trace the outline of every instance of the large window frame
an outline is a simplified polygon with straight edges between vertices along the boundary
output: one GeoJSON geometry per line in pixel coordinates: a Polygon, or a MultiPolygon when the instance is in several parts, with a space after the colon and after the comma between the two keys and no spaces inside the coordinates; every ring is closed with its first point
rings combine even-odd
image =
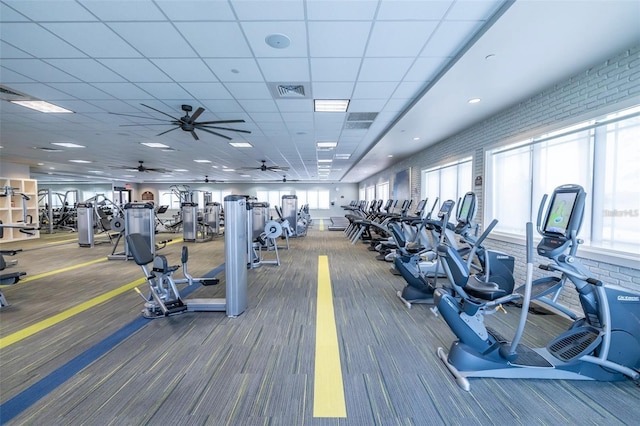
{"type": "Polygon", "coordinates": [[[587,193],[584,220],[578,237],[585,242],[578,252],[595,259],[622,261],[631,265],[640,259],[640,177],[636,169],[640,163],[640,152],[637,148],[637,142],[640,138],[640,105],[635,107],[589,120],[567,127],[504,146],[487,150],[485,159],[486,197],[483,221],[487,223],[496,218],[500,221],[495,229],[496,238],[522,240],[526,221],[535,222],[542,197],[561,184],[580,184],[587,193]]]}
{"type": "Polygon", "coordinates": [[[467,156],[455,161],[429,168],[421,170],[421,199],[429,199],[427,208],[431,208],[434,201],[438,198],[436,209],[447,199],[452,199],[457,203],[459,199],[463,197],[465,193],[473,190],[473,156],[467,156]]]}

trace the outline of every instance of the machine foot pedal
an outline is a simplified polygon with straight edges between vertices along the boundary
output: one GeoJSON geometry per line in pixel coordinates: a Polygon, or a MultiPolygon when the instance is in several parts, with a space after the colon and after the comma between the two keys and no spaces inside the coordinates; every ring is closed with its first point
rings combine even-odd
{"type": "Polygon", "coordinates": [[[201,281],[201,284],[204,286],[210,286],[219,284],[219,279],[215,278],[211,279],[205,279],[201,281]]]}
{"type": "Polygon", "coordinates": [[[566,362],[582,357],[584,355],[592,353],[602,340],[601,333],[598,329],[588,326],[583,326],[568,331],[559,336],[547,345],[547,350],[555,357],[566,362]]]}

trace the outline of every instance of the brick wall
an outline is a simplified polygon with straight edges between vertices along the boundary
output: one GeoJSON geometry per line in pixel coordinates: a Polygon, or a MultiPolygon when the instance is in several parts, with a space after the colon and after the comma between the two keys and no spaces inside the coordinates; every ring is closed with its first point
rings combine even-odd
{"type": "MultiPolygon", "coordinates": [[[[421,193],[420,171],[455,159],[473,155],[473,177],[482,176],[484,183],[484,152],[486,147],[495,147],[496,143],[505,144],[580,122],[584,120],[635,105],[640,104],[640,44],[587,69],[503,111],[396,164],[392,167],[361,182],[361,187],[389,180],[398,171],[412,168],[412,185],[411,192],[415,204],[421,193]]],[[[580,258],[596,278],[610,284],[615,284],[640,291],[640,268],[623,266],[624,262],[618,265],[589,258],[580,258]]],[[[488,242],[489,247],[502,250],[516,256],[517,270],[516,279],[524,278],[524,245],[494,239],[488,242]]],[[[561,302],[578,310],[577,298],[573,289],[563,292],[561,302]]],[[[483,194],[479,187],[473,187],[478,196],[478,221],[483,217],[483,194]]],[[[536,259],[536,264],[543,262],[549,259],[536,259]]],[[[542,276],[543,271],[536,271],[535,276],[542,276]]]]}

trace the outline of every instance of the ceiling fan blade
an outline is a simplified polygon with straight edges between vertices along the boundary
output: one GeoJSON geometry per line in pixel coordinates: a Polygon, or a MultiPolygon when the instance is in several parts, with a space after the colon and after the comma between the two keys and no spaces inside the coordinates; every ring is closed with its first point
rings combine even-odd
{"type": "Polygon", "coordinates": [[[143,126],[159,126],[157,125],[164,126],[170,125],[174,126],[178,124],[175,123],[166,121],[165,123],[148,123],[130,124],[126,124],[120,125],[120,127],[124,127],[143,126]]]}
{"type": "Polygon", "coordinates": [[[202,123],[195,123],[197,124],[193,124],[198,128],[204,128],[215,129],[232,131],[237,132],[246,133],[250,134],[252,132],[246,130],[230,128],[216,126],[206,125],[203,126],[202,123]]]}
{"type": "Polygon", "coordinates": [[[152,107],[145,104],[141,104],[141,105],[153,110],[171,118],[176,121],[180,121],[179,119],[172,116],[162,111],[152,107]]]}
{"type": "Polygon", "coordinates": [[[171,129],[167,130],[156,135],[156,136],[160,136],[177,129],[181,127],[180,126],[176,126],[178,127],[175,127],[171,129]]]}
{"type": "Polygon", "coordinates": [[[233,139],[225,135],[212,131],[202,127],[198,127],[198,129],[204,131],[208,133],[210,133],[228,140],[232,140],[233,139]]]}
{"type": "Polygon", "coordinates": [[[109,114],[121,116],[124,116],[138,118],[152,120],[168,122],[168,120],[164,119],[160,119],[151,117],[147,117],[135,115],[130,114],[120,113],[109,112],[109,114]]]}
{"type": "Polygon", "coordinates": [[[235,120],[220,120],[214,121],[200,122],[196,123],[200,125],[205,124],[219,124],[238,123],[243,123],[246,121],[242,119],[237,119],[235,120]]]}
{"type": "Polygon", "coordinates": [[[267,168],[270,170],[273,171],[288,171],[289,169],[288,167],[272,166],[267,168]]]}
{"type": "Polygon", "coordinates": [[[190,132],[193,137],[195,140],[199,140],[199,138],[195,132],[196,131],[191,130],[190,132]]]}
{"type": "Polygon", "coordinates": [[[204,108],[200,107],[196,110],[196,111],[190,118],[189,122],[192,123],[194,123],[201,114],[205,111],[204,108]]]}

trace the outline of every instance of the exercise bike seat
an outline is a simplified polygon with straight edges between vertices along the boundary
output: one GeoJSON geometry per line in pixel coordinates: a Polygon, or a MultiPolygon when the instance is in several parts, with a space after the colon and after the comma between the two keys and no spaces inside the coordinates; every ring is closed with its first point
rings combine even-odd
{"type": "Polygon", "coordinates": [[[496,283],[483,281],[476,275],[472,275],[467,281],[463,289],[470,295],[477,298],[488,301],[492,301],[509,294],[506,290],[502,288],[496,283]]]}

